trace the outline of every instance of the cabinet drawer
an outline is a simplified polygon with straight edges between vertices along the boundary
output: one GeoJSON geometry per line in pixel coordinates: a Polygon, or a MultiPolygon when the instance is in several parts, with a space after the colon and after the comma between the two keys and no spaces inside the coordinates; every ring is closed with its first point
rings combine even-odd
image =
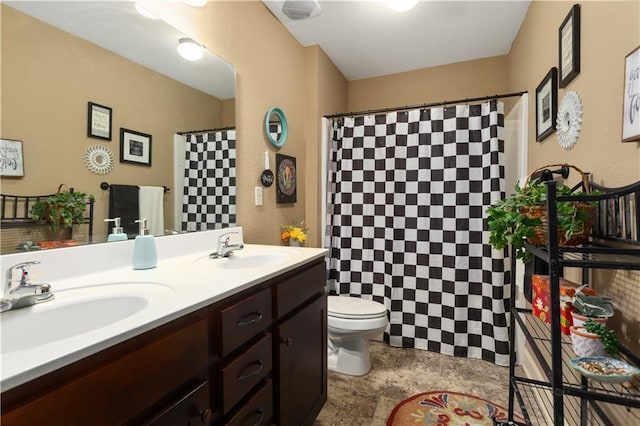
{"type": "Polygon", "coordinates": [[[257,426],[270,425],[273,413],[273,387],[270,379],[243,407],[243,408],[226,423],[227,426],[257,426]]]}
{"type": "Polygon", "coordinates": [[[269,374],[272,368],[272,335],[268,334],[254,345],[241,354],[222,369],[222,401],[223,413],[225,414],[244,396],[257,384],[265,377],[269,374]]]}
{"type": "Polygon", "coordinates": [[[279,283],[276,288],[277,312],[277,317],[280,318],[302,304],[316,294],[320,292],[324,291],[326,283],[326,269],[325,262],[321,261],[308,269],[301,272],[279,283]]]}
{"type": "Polygon", "coordinates": [[[270,325],[272,321],[271,294],[270,289],[264,289],[258,293],[231,306],[219,312],[219,328],[220,343],[219,347],[220,355],[224,357],[270,325]]]}
{"type": "Polygon", "coordinates": [[[213,417],[213,414],[210,408],[209,382],[205,381],[199,385],[182,398],[169,406],[151,421],[144,424],[151,426],[187,426],[206,425],[210,424],[213,417]]]}

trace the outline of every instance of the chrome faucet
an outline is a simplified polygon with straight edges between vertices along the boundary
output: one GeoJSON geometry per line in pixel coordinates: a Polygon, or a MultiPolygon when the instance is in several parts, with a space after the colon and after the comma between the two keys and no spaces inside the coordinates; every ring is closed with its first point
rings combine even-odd
{"type": "Polygon", "coordinates": [[[238,232],[233,231],[231,232],[223,233],[218,237],[217,246],[216,252],[210,254],[208,258],[215,259],[220,258],[229,257],[234,251],[243,249],[244,247],[243,243],[235,244],[230,244],[230,239],[233,234],[238,234],[238,232]]]}
{"type": "Polygon", "coordinates": [[[48,301],[53,299],[54,295],[49,284],[31,284],[31,266],[41,262],[35,261],[29,261],[14,265],[7,271],[6,286],[0,305],[0,312],[17,309],[43,302],[48,301]]]}

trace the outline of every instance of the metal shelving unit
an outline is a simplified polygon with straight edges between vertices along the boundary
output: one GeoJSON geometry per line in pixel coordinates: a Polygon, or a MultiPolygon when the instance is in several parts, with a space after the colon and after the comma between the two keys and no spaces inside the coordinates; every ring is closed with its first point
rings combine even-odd
{"type": "MultiPolygon", "coordinates": [[[[603,193],[586,197],[557,196],[555,182],[551,181],[547,183],[547,203],[548,243],[547,247],[526,246],[528,251],[549,264],[551,303],[551,320],[549,325],[533,316],[530,309],[511,307],[510,330],[511,353],[510,360],[509,420],[518,425],[615,425],[604,407],[614,405],[620,407],[640,408],[640,391],[629,386],[604,384],[582,376],[568,365],[568,360],[575,357],[570,337],[561,333],[560,324],[559,281],[563,267],[582,268],[584,283],[588,282],[589,269],[609,269],[640,270],[640,182],[621,188],[610,189],[592,184],[592,188],[603,193]],[[624,248],[615,247],[592,243],[577,247],[559,247],[557,239],[557,213],[556,202],[585,200],[598,201],[592,241],[625,244],[624,248]],[[535,380],[517,375],[515,368],[516,353],[515,349],[516,327],[522,330],[525,341],[543,373],[545,380],[535,380]],[[516,401],[526,422],[516,421],[514,416],[516,401]]],[[[621,358],[632,365],[640,366],[640,358],[621,345],[621,358]]],[[[511,300],[516,301],[515,285],[511,285],[511,300]]],[[[512,254],[512,271],[515,271],[515,256],[512,254]]]]}

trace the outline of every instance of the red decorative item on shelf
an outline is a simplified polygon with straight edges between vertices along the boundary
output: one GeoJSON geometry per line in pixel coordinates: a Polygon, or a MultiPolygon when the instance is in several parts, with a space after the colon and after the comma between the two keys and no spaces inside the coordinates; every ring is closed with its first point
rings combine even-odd
{"type": "MultiPolygon", "coordinates": [[[[551,319],[550,281],[549,276],[543,275],[533,275],[532,284],[532,314],[549,324],[551,319]]],[[[571,313],[573,309],[572,303],[560,301],[560,319],[561,331],[568,336],[570,333],[569,329],[573,324],[571,313]]],[[[567,296],[571,298],[574,296],[576,289],[581,285],[560,277],[560,296],[567,296]]],[[[583,293],[591,295],[595,295],[595,291],[590,288],[584,288],[583,293]]]]}

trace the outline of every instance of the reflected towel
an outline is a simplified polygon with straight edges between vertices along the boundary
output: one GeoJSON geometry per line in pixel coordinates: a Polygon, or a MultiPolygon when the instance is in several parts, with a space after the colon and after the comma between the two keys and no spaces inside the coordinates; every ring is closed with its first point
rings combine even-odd
{"type": "MultiPolygon", "coordinates": [[[[109,201],[109,218],[113,218],[120,217],[123,230],[130,238],[134,238],[138,233],[138,226],[134,221],[138,219],[139,211],[139,190],[138,186],[128,185],[121,185],[113,184],[110,186],[109,201]]],[[[107,225],[107,233],[111,233],[111,229],[114,225],[111,223],[107,225]]]]}
{"type": "Polygon", "coordinates": [[[164,205],[163,201],[164,195],[164,187],[146,186],[139,186],[139,218],[146,218],[149,234],[156,236],[164,235],[164,215],[163,211],[164,205]]]}

